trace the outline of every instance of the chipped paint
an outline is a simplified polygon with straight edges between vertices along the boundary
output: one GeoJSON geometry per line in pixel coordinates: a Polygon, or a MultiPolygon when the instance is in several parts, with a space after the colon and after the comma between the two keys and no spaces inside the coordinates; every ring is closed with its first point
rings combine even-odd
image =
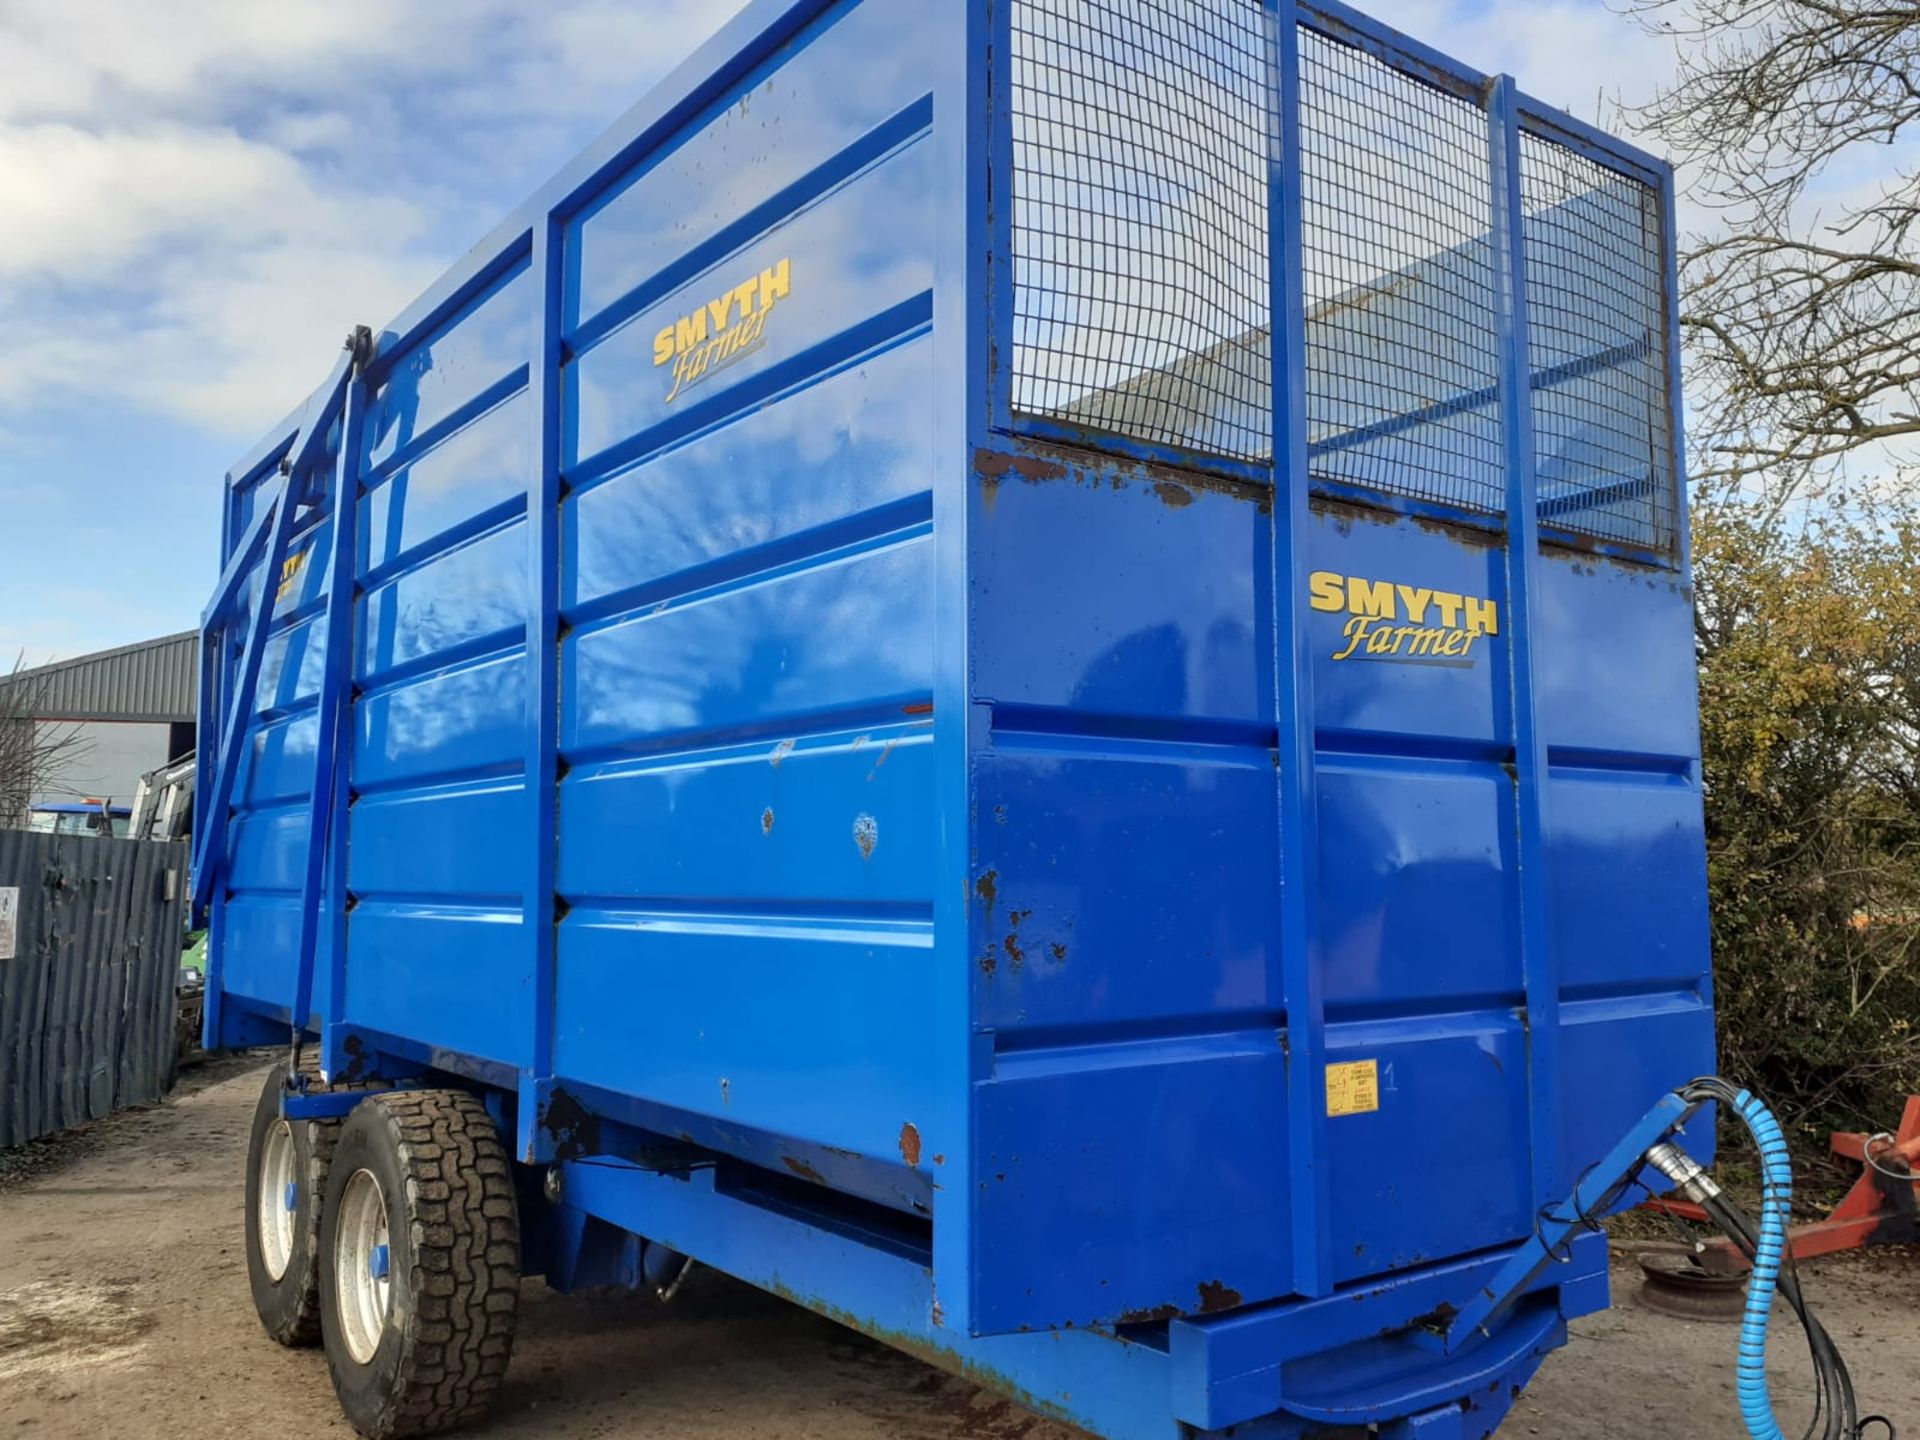
{"type": "Polygon", "coordinates": [[[811,1165],[805,1161],[795,1157],[787,1156],[782,1158],[786,1167],[797,1176],[810,1182],[823,1185],[827,1183],[821,1174],[811,1165]]]}
{"type": "Polygon", "coordinates": [[[990,918],[996,902],[998,876],[996,870],[989,869],[978,878],[975,887],[977,894],[984,904],[987,916],[990,918]]]}
{"type": "Polygon", "coordinates": [[[771,807],[767,807],[764,811],[761,818],[761,827],[763,834],[770,835],[774,829],[775,821],[775,813],[771,807]]]}
{"type": "Polygon", "coordinates": [[[991,516],[1002,484],[1016,479],[1029,484],[1068,481],[1084,486],[1124,491],[1133,483],[1144,484],[1155,497],[1172,508],[1183,508],[1200,490],[1250,502],[1263,514],[1271,511],[1271,487],[1260,480],[1209,474],[1202,471],[1111,454],[1090,434],[1088,443],[1101,452],[1097,454],[1072,443],[1022,437],[1011,450],[976,448],[973,469],[980,482],[984,510],[991,516]]]}
{"type": "Polygon", "coordinates": [[[1182,1312],[1178,1306],[1170,1303],[1149,1309],[1135,1309],[1122,1313],[1118,1318],[1117,1323],[1123,1325],[1135,1325],[1165,1323],[1181,1317],[1182,1312]]]}
{"type": "Polygon", "coordinates": [[[902,1126],[899,1142],[899,1148],[903,1159],[909,1167],[918,1167],[922,1153],[922,1140],[917,1128],[911,1121],[902,1126]]]}
{"type": "Polygon", "coordinates": [[[853,838],[864,859],[871,860],[877,846],[878,838],[878,826],[874,816],[863,813],[855,817],[853,824],[853,838]]]}
{"type": "Polygon", "coordinates": [[[1244,1302],[1239,1292],[1216,1280],[1202,1283],[1198,1288],[1201,1314],[1213,1314],[1237,1308],[1244,1302]]]}
{"type": "Polygon", "coordinates": [[[770,760],[773,767],[778,768],[782,761],[794,750],[796,743],[793,739],[789,738],[778,742],[771,753],[770,760]]]}

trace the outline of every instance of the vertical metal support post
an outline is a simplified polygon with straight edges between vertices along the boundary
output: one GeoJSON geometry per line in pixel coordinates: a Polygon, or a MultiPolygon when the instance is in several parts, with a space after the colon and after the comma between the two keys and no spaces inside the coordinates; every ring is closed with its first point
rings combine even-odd
{"type": "MultiPolygon", "coordinates": [[[[223,631],[217,620],[205,620],[200,627],[200,698],[194,712],[194,775],[213,775],[213,737],[219,728],[219,684],[217,678],[223,631]]],[[[205,917],[207,940],[205,967],[205,998],[200,1019],[200,1044],[215,1049],[221,1028],[222,983],[227,961],[217,930],[217,903],[205,917]]],[[[194,835],[198,850],[198,836],[207,834],[207,786],[194,784],[194,835]]],[[[221,525],[221,564],[226,565],[228,544],[227,523],[221,525]]]]}
{"type": "Polygon", "coordinates": [[[516,1143],[517,1155],[528,1163],[545,1163],[553,1157],[541,1121],[552,1079],[557,948],[556,903],[559,673],[559,596],[561,483],[563,271],[564,223],[552,212],[535,221],[531,239],[536,312],[529,382],[534,429],[527,509],[529,588],[526,634],[528,746],[524,759],[528,847],[523,895],[523,916],[534,958],[534,999],[526,1065],[521,1074],[516,1143]]]}
{"type": "Polygon", "coordinates": [[[1324,964],[1318,920],[1317,714],[1307,614],[1301,601],[1310,521],[1305,348],[1305,265],[1300,133],[1300,20],[1296,0],[1269,0],[1270,51],[1278,78],[1277,104],[1269,106],[1269,202],[1271,298],[1277,321],[1272,328],[1274,494],[1271,512],[1276,762],[1280,860],[1279,987],[1284,1006],[1293,1288],[1301,1296],[1325,1296],[1332,1288],[1330,1241],[1325,1220],[1331,1199],[1326,1159],[1324,964]]]}
{"type": "MultiPolygon", "coordinates": [[[[371,332],[357,331],[348,343],[356,358],[344,392],[340,417],[340,440],[332,486],[333,529],[330,544],[327,639],[318,701],[315,773],[307,831],[306,863],[301,900],[298,959],[291,1025],[296,1049],[310,1018],[322,916],[326,915],[328,970],[323,1016],[330,1032],[337,1031],[340,979],[344,970],[348,770],[341,757],[351,752],[355,604],[357,597],[357,555],[358,475],[366,388],[362,370],[371,348],[371,332]]],[[[341,1067],[340,1036],[331,1032],[321,1065],[329,1076],[341,1067]]]]}
{"type": "MultiPolygon", "coordinates": [[[[989,743],[990,710],[971,704],[971,507],[977,484],[972,456],[991,441],[994,412],[1010,387],[1011,248],[1010,17],[1005,4],[970,1],[929,11],[944,28],[933,38],[936,193],[934,320],[932,342],[935,351],[933,513],[935,647],[933,685],[938,874],[966,877],[966,886],[941,884],[934,892],[933,1059],[941,1101],[936,1130],[925,1137],[932,1152],[947,1156],[950,1175],[972,1175],[976,1159],[973,1119],[977,1084],[991,1073],[991,1043],[975,1036],[972,952],[974,830],[972,756],[989,743]]],[[[956,1183],[934,1193],[932,1322],[964,1336],[974,1315],[975,1223],[982,1200],[977,1186],[956,1183]]]]}
{"type": "Polygon", "coordinates": [[[1675,178],[1671,166],[1662,166],[1656,191],[1662,214],[1662,317],[1666,349],[1665,374],[1668,391],[1670,436],[1673,470],[1674,550],[1681,575],[1691,578],[1691,531],[1688,498],[1684,384],[1680,359],[1682,352],[1679,295],[1679,253],[1675,178]]]}
{"type": "Polygon", "coordinates": [[[1526,1000],[1533,1205],[1546,1206],[1565,1196],[1560,1161],[1561,1024],[1559,967],[1553,952],[1546,908],[1549,755],[1539,712],[1535,650],[1536,598],[1539,592],[1539,544],[1517,87],[1511,75],[1494,80],[1488,109],[1493,207],[1492,228],[1500,367],[1501,416],[1506,466],[1506,635],[1511,681],[1511,728],[1516,831],[1517,941],[1526,1000]]]}
{"type": "Polygon", "coordinates": [[[265,647],[277,604],[277,578],[286,560],[296,507],[297,470],[289,470],[277,500],[268,543],[263,556],[259,598],[248,628],[237,676],[225,708],[205,816],[205,829],[197,835],[193,874],[192,905],[197,912],[207,902],[224,867],[234,783],[250,727],[249,722],[265,647]]]}

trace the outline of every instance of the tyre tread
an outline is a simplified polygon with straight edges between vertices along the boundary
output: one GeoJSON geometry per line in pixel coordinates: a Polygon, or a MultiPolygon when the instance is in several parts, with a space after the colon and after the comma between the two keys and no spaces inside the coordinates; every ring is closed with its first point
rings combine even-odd
{"type": "Polygon", "coordinates": [[[493,1118],[475,1097],[453,1090],[391,1091],[366,1102],[379,1108],[397,1151],[409,1193],[406,1205],[413,1262],[411,1315],[405,1316],[400,1383],[378,1432],[380,1440],[428,1435],[472,1422],[487,1410],[506,1371],[516,1326],[520,1275],[520,1240],[513,1175],[493,1118]]]}

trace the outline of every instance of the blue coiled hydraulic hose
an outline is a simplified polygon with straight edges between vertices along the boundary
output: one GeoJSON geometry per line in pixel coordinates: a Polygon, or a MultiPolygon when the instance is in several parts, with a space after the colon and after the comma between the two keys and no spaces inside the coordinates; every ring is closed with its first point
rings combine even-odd
{"type": "Polygon", "coordinates": [[[1683,1188],[1704,1207],[1749,1259],[1752,1266],[1740,1338],[1736,1388],[1745,1429],[1754,1440],[1785,1440],[1772,1405],[1765,1368],[1770,1315],[1777,1295],[1785,1299],[1798,1318],[1808,1339],[1814,1381],[1815,1410],[1803,1440],[1861,1440],[1871,1428],[1894,1440],[1894,1426],[1885,1416],[1859,1416],[1851,1377],[1831,1337],[1808,1305],[1790,1258],[1788,1226],[1792,1187],[1791,1163],[1783,1131],[1767,1106],[1751,1093],[1717,1077],[1705,1077],[1678,1092],[1688,1103],[1720,1103],[1740,1118],[1758,1145],[1763,1185],[1762,1212],[1756,1224],[1704,1172],[1683,1157],[1683,1188]]]}
{"type": "Polygon", "coordinates": [[[1763,1192],[1757,1239],[1740,1338],[1737,1372],[1737,1391],[1745,1428],[1753,1440],[1786,1440],[1773,1412],[1766,1370],[1766,1350],[1771,1314],[1786,1248],[1792,1188],[1791,1160],[1782,1130],[1769,1108],[1749,1091],[1740,1090],[1732,1106],[1753,1135],[1759,1150],[1763,1192]]]}

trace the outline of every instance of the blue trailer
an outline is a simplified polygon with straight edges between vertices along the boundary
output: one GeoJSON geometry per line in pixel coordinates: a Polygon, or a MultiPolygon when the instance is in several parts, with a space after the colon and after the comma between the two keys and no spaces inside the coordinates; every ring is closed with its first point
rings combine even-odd
{"type": "Polygon", "coordinates": [[[327,382],[227,475],[220,580],[204,621],[195,901],[210,914],[208,1046],[295,1042],[256,1116],[249,1179],[249,1268],[263,1321],[288,1344],[323,1339],[348,1417],[368,1435],[418,1434],[477,1416],[507,1363],[517,1283],[674,1287],[690,1256],[1114,1440],[1307,1436],[1351,1426],[1406,1440],[1472,1440],[1491,1431],[1572,1318],[1608,1304],[1605,1240],[1580,1222],[1620,1187],[1578,1184],[1669,1093],[1714,1061],[1697,715],[1678,419],[1672,177],[1667,165],[1330,0],[757,0],[385,330],[356,332],[327,382]]]}

